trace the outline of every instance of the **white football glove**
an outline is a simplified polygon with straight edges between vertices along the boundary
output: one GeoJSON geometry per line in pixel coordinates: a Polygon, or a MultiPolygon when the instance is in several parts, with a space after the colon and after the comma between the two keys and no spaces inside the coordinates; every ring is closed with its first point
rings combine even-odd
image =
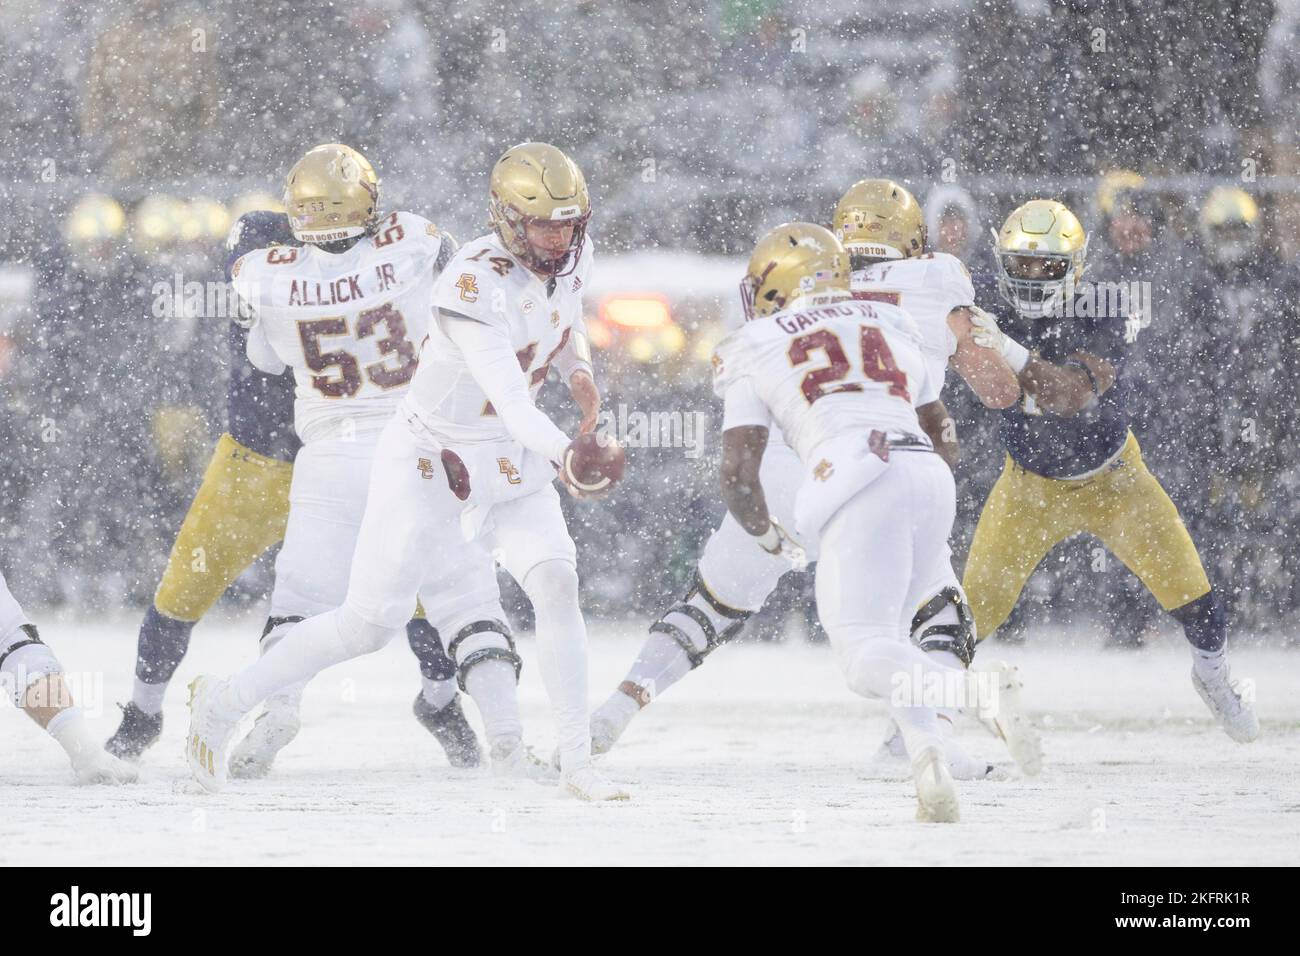
{"type": "Polygon", "coordinates": [[[967,307],[970,314],[972,326],[970,337],[975,344],[1001,354],[1014,373],[1019,374],[1030,358],[1030,353],[1024,346],[1008,336],[1000,329],[994,316],[976,305],[971,305],[967,307]]]}
{"type": "Polygon", "coordinates": [[[774,518],[770,518],[770,525],[767,531],[756,539],[760,547],[770,554],[786,558],[791,564],[795,570],[803,570],[807,565],[807,557],[804,549],[774,518]]]}
{"type": "Polygon", "coordinates": [[[968,309],[972,324],[971,339],[979,346],[1001,353],[1007,337],[1000,329],[994,316],[976,305],[969,305],[968,309]]]}

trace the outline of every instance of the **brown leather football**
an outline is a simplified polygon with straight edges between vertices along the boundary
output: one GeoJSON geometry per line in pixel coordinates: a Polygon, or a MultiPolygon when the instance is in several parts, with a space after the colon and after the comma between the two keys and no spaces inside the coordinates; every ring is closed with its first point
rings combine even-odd
{"type": "Polygon", "coordinates": [[[624,450],[612,436],[586,432],[572,441],[565,452],[564,468],[574,486],[584,494],[595,494],[608,490],[623,477],[626,459],[624,450]]]}

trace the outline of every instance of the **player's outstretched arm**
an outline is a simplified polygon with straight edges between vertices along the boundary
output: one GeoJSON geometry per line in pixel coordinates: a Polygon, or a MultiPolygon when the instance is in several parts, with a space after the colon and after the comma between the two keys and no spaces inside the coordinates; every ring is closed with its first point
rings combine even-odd
{"type": "Polygon", "coordinates": [[[514,440],[558,465],[563,460],[569,439],[547,416],[534,405],[519,361],[504,330],[445,309],[439,309],[446,333],[461,350],[470,372],[494,408],[502,424],[514,440]]]}
{"type": "Polygon", "coordinates": [[[772,526],[764,492],[759,476],[760,467],[768,436],[768,428],[760,426],[740,426],[723,432],[723,459],[721,469],[721,493],[728,510],[748,533],[756,537],[764,536],[772,526]]]}
{"type": "Polygon", "coordinates": [[[978,346],[1000,355],[1017,374],[1020,387],[1033,397],[1041,408],[1051,413],[1064,416],[1074,416],[1090,405],[1114,385],[1116,378],[1116,369],[1110,361],[1086,352],[1073,353],[1062,365],[1053,364],[1030,352],[1000,330],[994,317],[983,310],[973,307],[970,311],[970,338],[978,346]]]}
{"type": "Polygon", "coordinates": [[[1022,390],[1016,374],[1000,352],[980,345],[972,335],[976,328],[972,320],[971,309],[959,308],[951,311],[947,318],[948,325],[957,342],[957,348],[951,359],[954,368],[986,407],[997,409],[1011,407],[1018,399],[1022,390]]]}

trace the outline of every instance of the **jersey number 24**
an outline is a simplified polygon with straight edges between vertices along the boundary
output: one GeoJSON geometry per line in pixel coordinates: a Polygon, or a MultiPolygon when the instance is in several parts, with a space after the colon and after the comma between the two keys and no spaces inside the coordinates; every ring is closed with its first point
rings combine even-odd
{"type": "MultiPolygon", "coordinates": [[[[809,371],[801,381],[801,391],[810,405],[826,395],[844,392],[862,392],[862,384],[843,381],[851,372],[851,365],[839,337],[828,329],[822,329],[796,338],[790,345],[788,356],[792,366],[797,367],[811,360],[812,354],[819,351],[824,353],[829,364],[809,371]]],[[[899,369],[882,331],[874,326],[864,325],[861,329],[860,343],[863,375],[869,380],[886,384],[890,395],[910,402],[906,373],[899,369]]]]}

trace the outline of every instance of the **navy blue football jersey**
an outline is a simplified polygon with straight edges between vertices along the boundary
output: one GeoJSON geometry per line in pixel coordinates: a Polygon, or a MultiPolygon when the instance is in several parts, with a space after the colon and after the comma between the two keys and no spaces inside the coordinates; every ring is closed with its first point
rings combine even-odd
{"type": "Polygon", "coordinates": [[[1128,317],[1111,307],[1108,314],[1090,314],[1107,311],[1106,296],[1091,296],[1090,288],[1082,284],[1076,292],[1074,308],[1062,316],[1033,319],[1022,317],[999,296],[994,275],[980,272],[973,277],[977,304],[995,315],[1005,333],[1052,364],[1065,364],[1073,353],[1085,352],[1108,361],[1116,370],[1116,383],[1091,405],[1072,417],[1057,415],[1040,408],[1029,395],[1023,395],[1019,403],[1000,412],[999,435],[1011,459],[1027,470],[1050,478],[1069,478],[1094,470],[1116,454],[1125,443],[1130,426],[1128,387],[1124,372],[1129,330],[1128,317]]]}
{"type": "MultiPolygon", "coordinates": [[[[294,430],[294,378],[291,370],[279,375],[269,375],[256,369],[246,358],[247,330],[231,321],[228,334],[231,370],[227,394],[228,430],[236,441],[260,455],[291,462],[301,444],[294,430]]],[[[238,259],[252,250],[277,245],[301,245],[293,236],[286,214],[267,211],[253,211],[241,216],[233,228],[227,243],[224,277],[229,281],[232,267],[238,259]]]]}

